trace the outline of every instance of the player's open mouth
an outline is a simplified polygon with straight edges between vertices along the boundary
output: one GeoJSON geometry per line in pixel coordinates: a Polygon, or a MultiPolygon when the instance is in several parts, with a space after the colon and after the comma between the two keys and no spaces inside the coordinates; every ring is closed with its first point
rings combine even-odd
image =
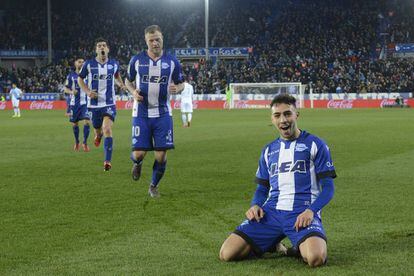
{"type": "Polygon", "coordinates": [[[291,127],[288,125],[284,126],[282,126],[279,128],[285,131],[289,129],[291,127]]]}

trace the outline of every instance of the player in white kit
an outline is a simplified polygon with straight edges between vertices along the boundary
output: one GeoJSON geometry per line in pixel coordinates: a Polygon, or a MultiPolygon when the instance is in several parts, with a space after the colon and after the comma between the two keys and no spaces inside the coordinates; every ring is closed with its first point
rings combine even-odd
{"type": "Polygon", "coordinates": [[[188,83],[187,79],[184,83],[184,89],[181,93],[181,109],[182,117],[183,127],[190,127],[192,118],[193,106],[193,98],[194,90],[192,85],[188,83]]]}
{"type": "Polygon", "coordinates": [[[14,82],[12,85],[12,89],[10,91],[11,99],[14,111],[14,115],[12,116],[13,118],[20,117],[21,117],[20,109],[19,108],[19,104],[22,93],[22,92],[17,86],[14,82]]]}

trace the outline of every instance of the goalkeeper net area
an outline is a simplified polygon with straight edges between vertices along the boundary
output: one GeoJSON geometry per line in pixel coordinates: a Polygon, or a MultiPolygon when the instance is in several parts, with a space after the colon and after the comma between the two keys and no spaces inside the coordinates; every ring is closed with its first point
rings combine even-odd
{"type": "Polygon", "coordinates": [[[234,83],[230,84],[230,88],[227,97],[227,105],[229,109],[260,108],[268,108],[272,100],[277,94],[286,93],[294,96],[297,100],[297,108],[304,108],[304,97],[305,85],[298,83],[292,82],[290,83],[234,83]]]}

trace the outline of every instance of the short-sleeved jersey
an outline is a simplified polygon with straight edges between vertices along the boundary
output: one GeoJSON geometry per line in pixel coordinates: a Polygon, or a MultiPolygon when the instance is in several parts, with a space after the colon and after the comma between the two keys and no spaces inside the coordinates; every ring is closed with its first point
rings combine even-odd
{"type": "Polygon", "coordinates": [[[74,71],[73,71],[68,74],[65,85],[66,88],[77,91],[76,95],[70,94],[70,100],[69,105],[72,106],[78,106],[87,104],[87,97],[86,93],[82,90],[78,84],[78,74],[74,71]]]}
{"type": "Polygon", "coordinates": [[[267,145],[262,151],[256,176],[256,182],[260,184],[270,185],[269,195],[264,205],[268,205],[279,210],[291,211],[305,209],[314,202],[320,193],[320,188],[318,181],[323,178],[330,177],[335,178],[336,175],[329,148],[321,139],[302,130],[300,135],[297,139],[289,141],[279,138],[267,145]]]}
{"type": "Polygon", "coordinates": [[[18,89],[17,87],[12,89],[11,88],[10,93],[12,100],[19,100],[21,96],[22,92],[19,88],[18,89]]]}
{"type": "Polygon", "coordinates": [[[99,63],[96,59],[90,59],[85,62],[78,76],[83,79],[88,78],[88,88],[92,90],[96,90],[98,94],[98,97],[94,99],[88,99],[88,108],[100,108],[108,106],[116,105],[115,92],[115,79],[119,72],[119,65],[116,60],[110,59],[104,64],[99,63]]]}
{"type": "Polygon", "coordinates": [[[143,101],[139,102],[135,101],[133,108],[133,117],[138,117],[155,118],[165,116],[171,116],[172,112],[170,102],[168,88],[171,83],[178,84],[183,82],[181,66],[178,60],[173,56],[168,54],[164,54],[156,61],[152,60],[148,55],[146,50],[131,58],[128,69],[128,80],[131,82],[136,81],[136,88],[140,90],[140,95],[143,96],[143,101]]]}
{"type": "Polygon", "coordinates": [[[194,91],[192,85],[186,82],[184,84],[184,88],[182,92],[181,93],[181,103],[192,103],[192,99],[194,91]]]}

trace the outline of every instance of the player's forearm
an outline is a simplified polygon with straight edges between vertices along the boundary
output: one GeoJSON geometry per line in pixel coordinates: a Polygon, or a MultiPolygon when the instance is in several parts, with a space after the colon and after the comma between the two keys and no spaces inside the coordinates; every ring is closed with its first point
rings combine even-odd
{"type": "Polygon", "coordinates": [[[125,85],[127,89],[130,94],[134,94],[133,93],[136,89],[133,83],[134,82],[131,82],[127,79],[125,79],[125,85]]]}
{"type": "Polygon", "coordinates": [[[257,205],[261,207],[262,207],[268,196],[269,190],[269,188],[263,185],[259,184],[257,184],[257,188],[255,192],[254,196],[251,202],[251,206],[257,205]]]}
{"type": "Polygon", "coordinates": [[[78,83],[81,89],[84,91],[88,94],[92,93],[91,92],[89,88],[87,86],[84,81],[81,77],[78,77],[78,83]]]}
{"type": "Polygon", "coordinates": [[[73,94],[73,91],[70,89],[66,87],[64,87],[64,93],[67,94],[73,94]]]}
{"type": "Polygon", "coordinates": [[[312,210],[314,214],[318,212],[319,211],[330,202],[333,197],[334,193],[334,185],[333,178],[329,177],[320,180],[321,186],[322,186],[322,190],[321,192],[315,201],[310,205],[308,209],[312,210]]]}
{"type": "Polygon", "coordinates": [[[177,93],[179,93],[183,91],[185,86],[184,87],[184,83],[181,83],[176,85],[177,87],[177,93]]]}
{"type": "Polygon", "coordinates": [[[119,77],[116,77],[115,81],[118,86],[122,89],[125,89],[125,85],[121,77],[122,76],[117,76],[119,77]]]}

